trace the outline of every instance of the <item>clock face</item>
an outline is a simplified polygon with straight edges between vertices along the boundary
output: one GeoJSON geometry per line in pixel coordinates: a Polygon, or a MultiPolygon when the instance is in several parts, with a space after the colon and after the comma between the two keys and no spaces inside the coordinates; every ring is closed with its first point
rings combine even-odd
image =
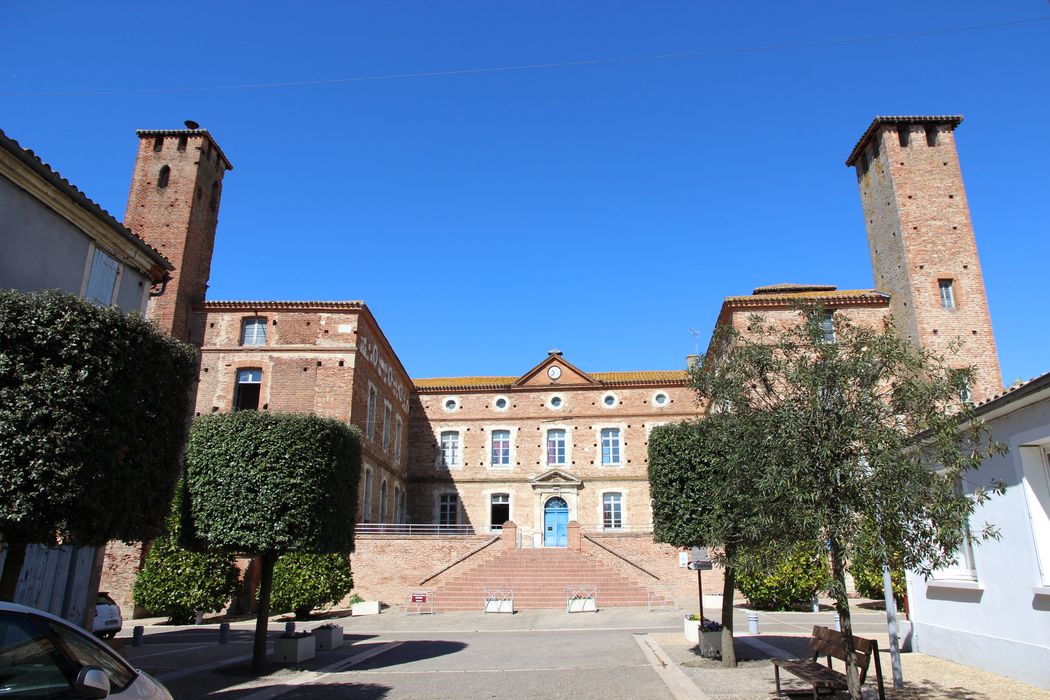
{"type": "Polygon", "coordinates": [[[557,380],[561,375],[561,371],[560,367],[556,366],[552,366],[548,369],[547,373],[550,379],[557,380]]]}

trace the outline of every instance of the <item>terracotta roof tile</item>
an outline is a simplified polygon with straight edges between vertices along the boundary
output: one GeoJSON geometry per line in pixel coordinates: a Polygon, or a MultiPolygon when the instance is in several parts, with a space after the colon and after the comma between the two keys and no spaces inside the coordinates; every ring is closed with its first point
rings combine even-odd
{"type": "MultiPolygon", "coordinates": [[[[508,389],[519,378],[515,376],[476,376],[472,377],[451,377],[416,379],[411,380],[417,389],[426,390],[487,389],[508,389]]],[[[603,385],[624,385],[658,383],[684,383],[688,378],[688,372],[684,370],[659,370],[653,371],[604,372],[588,373],[589,376],[603,385]]]]}
{"type": "Polygon", "coordinates": [[[737,306],[751,306],[786,305],[794,301],[816,300],[865,302],[884,302],[888,303],[890,296],[877,290],[836,290],[834,291],[819,291],[768,293],[725,297],[725,304],[737,306]]]}
{"type": "Polygon", "coordinates": [[[331,310],[360,309],[364,307],[365,303],[359,300],[341,301],[299,301],[277,300],[210,300],[205,302],[200,306],[205,310],[223,310],[246,309],[256,310],[261,309],[288,310],[331,310]]]}

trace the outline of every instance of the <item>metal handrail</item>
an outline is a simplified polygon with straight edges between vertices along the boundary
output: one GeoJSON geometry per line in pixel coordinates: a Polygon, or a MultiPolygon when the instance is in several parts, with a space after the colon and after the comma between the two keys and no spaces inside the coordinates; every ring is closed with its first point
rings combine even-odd
{"type": "Polygon", "coordinates": [[[356,534],[370,535],[374,534],[381,535],[419,535],[442,536],[468,536],[476,534],[472,525],[413,524],[401,523],[358,523],[355,527],[356,534]]]}

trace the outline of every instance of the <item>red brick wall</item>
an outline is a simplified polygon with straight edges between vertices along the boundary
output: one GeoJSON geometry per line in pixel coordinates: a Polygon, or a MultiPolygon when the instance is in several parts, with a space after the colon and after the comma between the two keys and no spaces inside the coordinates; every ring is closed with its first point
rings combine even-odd
{"type": "Polygon", "coordinates": [[[947,124],[935,125],[938,143],[930,147],[922,124],[884,125],[868,143],[865,159],[869,166],[857,169],[876,287],[892,294],[891,309],[902,331],[914,342],[938,353],[947,353],[952,341],[964,343],[958,354],[947,358],[951,366],[977,366],[977,375],[971,389],[976,402],[1002,392],[1002,380],[976,245],[952,128],[947,124]],[[956,307],[950,310],[942,308],[938,283],[940,279],[953,279],[956,307]],[[901,146],[897,129],[909,131],[908,146],[901,146]]]}

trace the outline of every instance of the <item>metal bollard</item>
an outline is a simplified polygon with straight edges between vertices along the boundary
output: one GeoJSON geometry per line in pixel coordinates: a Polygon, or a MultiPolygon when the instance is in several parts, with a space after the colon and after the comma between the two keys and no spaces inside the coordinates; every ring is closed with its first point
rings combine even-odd
{"type": "Polygon", "coordinates": [[[196,611],[194,618],[194,625],[204,625],[204,611],[196,611]]]}
{"type": "Polygon", "coordinates": [[[818,598],[814,597],[812,600],[812,612],[816,613],[820,611],[820,604],[818,598]]]}
{"type": "Polygon", "coordinates": [[[836,631],[841,631],[841,624],[840,617],[838,613],[836,613],[833,618],[833,629],[836,631]]]}
{"type": "Polygon", "coordinates": [[[142,646],[143,642],[144,634],[144,626],[134,626],[133,629],[132,646],[137,647],[142,646]]]}
{"type": "Polygon", "coordinates": [[[230,626],[228,622],[224,622],[219,624],[219,637],[218,642],[220,645],[229,643],[229,636],[230,626]]]}
{"type": "Polygon", "coordinates": [[[748,629],[749,633],[755,635],[759,634],[759,627],[758,612],[749,612],[747,615],[748,629]]]}
{"type": "Polygon", "coordinates": [[[285,623],[285,634],[295,634],[295,621],[290,621],[285,623]]]}

